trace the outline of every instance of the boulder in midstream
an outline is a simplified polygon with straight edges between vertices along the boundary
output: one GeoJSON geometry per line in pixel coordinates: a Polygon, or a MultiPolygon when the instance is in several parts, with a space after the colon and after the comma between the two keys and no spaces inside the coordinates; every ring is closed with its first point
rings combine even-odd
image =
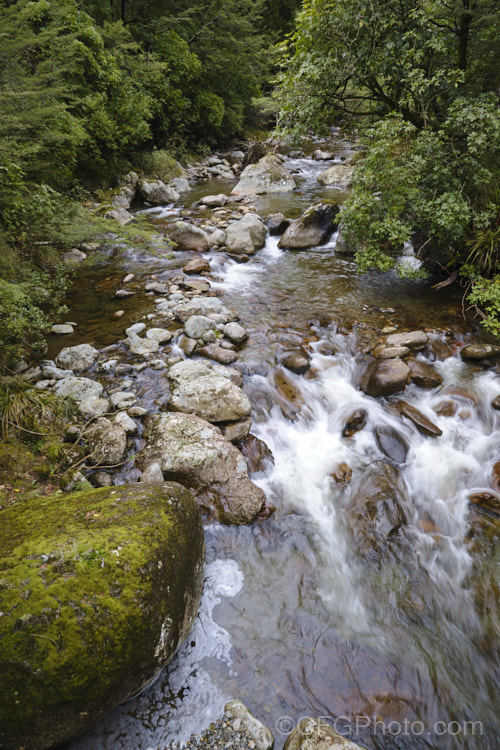
{"type": "Polygon", "coordinates": [[[402,400],[398,400],[397,406],[401,414],[411,421],[417,428],[421,432],[426,435],[433,437],[437,437],[442,435],[442,430],[436,425],[418,409],[414,405],[402,400]]]}
{"type": "Polygon", "coordinates": [[[389,395],[398,391],[405,387],[410,372],[406,363],[399,359],[389,359],[387,360],[376,360],[369,365],[362,380],[361,389],[369,395],[376,397],[389,395]]]}
{"type": "Polygon", "coordinates": [[[252,193],[257,194],[284,192],[289,192],[294,190],[296,185],[295,181],[291,175],[282,164],[281,160],[277,155],[268,154],[262,158],[255,164],[249,164],[241,173],[239,182],[232,191],[232,195],[248,194],[252,193]]]}
{"type": "Polygon", "coordinates": [[[337,204],[329,202],[323,202],[314,205],[307,209],[298,219],[294,220],[286,230],[280,239],[278,245],[280,248],[301,249],[322,245],[326,243],[332,234],[336,226],[336,218],[340,208],[337,204]]]}

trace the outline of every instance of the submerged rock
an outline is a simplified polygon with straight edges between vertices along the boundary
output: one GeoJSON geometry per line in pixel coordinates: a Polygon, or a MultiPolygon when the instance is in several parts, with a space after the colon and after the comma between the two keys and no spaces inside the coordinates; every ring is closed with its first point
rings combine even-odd
{"type": "Polygon", "coordinates": [[[242,172],[238,183],[232,191],[233,195],[247,194],[251,193],[256,194],[260,194],[282,192],[289,192],[294,190],[296,186],[294,179],[282,164],[279,157],[271,154],[262,157],[256,164],[249,164],[242,172]]]}
{"type": "Polygon", "coordinates": [[[148,422],[144,436],[146,443],[139,460],[146,468],[155,462],[159,462],[164,478],[178,481],[192,489],[200,505],[220,522],[232,525],[239,525],[252,522],[260,512],[265,498],[264,493],[249,479],[245,460],[239,451],[225,439],[219,429],[205,420],[191,414],[173,414],[169,413],[153,417],[148,422]]]}
{"type": "Polygon", "coordinates": [[[310,367],[309,359],[305,356],[303,352],[299,351],[300,352],[288,352],[281,356],[279,362],[287,369],[296,374],[304,374],[310,367]]]}
{"type": "Polygon", "coordinates": [[[204,561],[204,539],[198,510],[190,491],[171,482],[158,488],[138,485],[85,491],[73,495],[36,498],[28,503],[3,510],[0,532],[0,564],[2,571],[2,616],[0,620],[0,747],[38,750],[62,743],[85,730],[116,706],[142,689],[164,667],[187,636],[196,617],[203,579],[204,561]]]}
{"type": "Polygon", "coordinates": [[[267,467],[274,465],[274,459],[271,451],[265,442],[254,435],[250,434],[243,440],[239,443],[238,447],[246,460],[249,472],[254,473],[265,471],[267,467]]]}
{"type": "Polygon", "coordinates": [[[407,418],[416,426],[419,431],[428,436],[437,437],[443,435],[442,430],[438,427],[419,410],[413,405],[399,399],[397,406],[401,414],[407,418]]]}
{"type": "Polygon", "coordinates": [[[278,244],[280,248],[300,249],[318,246],[326,243],[335,229],[336,223],[336,217],[339,211],[339,206],[334,203],[323,202],[312,206],[305,211],[300,217],[291,223],[282,236],[278,244]]]}
{"type": "Polygon", "coordinates": [[[363,408],[358,408],[352,412],[344,424],[341,433],[343,437],[348,438],[365,427],[368,417],[368,411],[363,408]]]}
{"type": "Polygon", "coordinates": [[[437,404],[434,408],[435,413],[440,416],[448,417],[452,417],[456,414],[458,410],[458,406],[456,402],[450,399],[445,399],[437,404]]]}
{"type": "Polygon", "coordinates": [[[394,429],[387,425],[379,425],[374,428],[374,432],[377,444],[381,452],[397,464],[403,464],[405,463],[409,447],[405,439],[394,429]]]}
{"type": "Polygon", "coordinates": [[[342,462],[334,466],[330,473],[331,477],[336,484],[350,484],[352,477],[352,469],[346,462],[342,462]]]}
{"type": "Polygon", "coordinates": [[[390,541],[397,538],[397,534],[401,528],[406,525],[407,519],[404,507],[405,495],[399,470],[387,462],[380,461],[373,465],[366,467],[358,486],[354,489],[347,514],[353,526],[354,539],[355,545],[359,553],[364,555],[378,552],[382,548],[390,541]]]}
{"type": "Polygon", "coordinates": [[[500,517],[500,493],[493,491],[478,491],[470,493],[469,498],[470,502],[478,508],[481,512],[485,512],[486,514],[500,517]]]}

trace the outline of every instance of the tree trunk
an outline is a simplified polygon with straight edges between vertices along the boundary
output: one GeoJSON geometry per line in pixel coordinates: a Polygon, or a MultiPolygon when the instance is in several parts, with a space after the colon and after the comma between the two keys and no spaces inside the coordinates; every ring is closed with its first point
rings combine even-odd
{"type": "Polygon", "coordinates": [[[467,67],[468,44],[469,42],[470,28],[473,16],[470,10],[470,0],[463,0],[463,10],[459,18],[459,26],[457,34],[459,42],[458,49],[458,65],[459,69],[465,71],[467,67]]]}

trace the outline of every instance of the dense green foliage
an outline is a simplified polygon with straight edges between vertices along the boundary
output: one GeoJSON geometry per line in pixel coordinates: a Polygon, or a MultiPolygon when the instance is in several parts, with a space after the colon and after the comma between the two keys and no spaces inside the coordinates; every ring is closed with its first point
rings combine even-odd
{"type": "Polygon", "coordinates": [[[61,251],[92,237],[102,226],[80,207],[86,191],[107,186],[132,165],[159,166],[166,175],[176,161],[171,155],[206,149],[243,131],[246,119],[266,83],[273,62],[272,45],[289,27],[299,0],[209,0],[185,1],[139,0],[133,3],[122,0],[0,0],[0,239],[0,361],[5,362],[20,355],[25,344],[40,335],[47,323],[40,307],[56,302],[63,294],[66,272],[60,262],[61,251]]]}
{"type": "Polygon", "coordinates": [[[282,47],[282,69],[279,85],[281,132],[300,134],[310,128],[327,130],[333,123],[361,128],[363,153],[355,168],[353,193],[342,210],[342,221],[348,241],[356,247],[360,268],[378,267],[385,270],[396,266],[403,244],[410,241],[431,270],[460,270],[470,292],[469,302],[485,310],[487,328],[500,333],[497,315],[500,305],[498,262],[500,230],[500,119],[498,94],[500,83],[500,13],[494,0],[335,0],[306,0],[298,17],[297,29],[282,47]]]}

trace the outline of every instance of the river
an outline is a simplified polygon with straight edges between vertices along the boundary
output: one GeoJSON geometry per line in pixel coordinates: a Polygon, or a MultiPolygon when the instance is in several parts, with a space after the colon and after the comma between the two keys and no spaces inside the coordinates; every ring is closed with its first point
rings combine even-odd
{"type": "MultiPolygon", "coordinates": [[[[370,750],[496,750],[500,736],[500,625],[498,520],[470,512],[470,489],[489,489],[494,464],[500,459],[500,414],[489,405],[500,392],[498,371],[465,364],[457,353],[464,342],[477,339],[477,331],[461,317],[460,299],[453,294],[433,291],[427,281],[403,281],[394,274],[357,275],[352,259],[335,255],[335,236],[325,247],[299,252],[280,251],[274,237],[247,264],[238,263],[219,251],[205,254],[212,264],[213,286],[251,334],[238,362],[254,409],[252,433],[267,443],[275,461],[253,477],[277,511],[268,520],[238,528],[206,523],[207,575],[199,616],[189,640],[153,685],[68,746],[73,750],[152,750],[187,740],[221,715],[225,701],[237,696],[272,730],[278,750],[296,721],[302,716],[327,717],[341,731],[370,750]],[[428,391],[410,384],[403,395],[442,430],[441,437],[427,438],[390,408],[399,396],[375,400],[358,389],[365,360],[364,349],[383,326],[427,330],[431,344],[417,358],[430,363],[443,378],[442,387],[428,391]],[[398,478],[390,493],[399,495],[406,527],[384,546],[367,549],[351,507],[374,472],[383,475],[388,465],[398,478]],[[405,463],[396,468],[382,455],[373,431],[380,426],[396,431],[409,446],[405,463]],[[307,377],[285,372],[276,363],[282,350],[307,345],[312,365],[307,377]],[[368,411],[366,428],[346,439],[340,434],[346,420],[356,408],[368,411]],[[352,482],[332,482],[332,471],[343,462],[352,470],[352,482]],[[433,411],[446,399],[456,405],[451,417],[433,411]]],[[[99,266],[81,273],[69,298],[72,319],[80,325],[70,343],[90,342],[114,350],[126,327],[152,310],[152,298],[142,295],[119,301],[126,314],[119,321],[111,315],[118,307],[110,292],[125,273],[135,273],[138,280],[170,273],[186,261],[186,253],[166,258],[135,248],[104,258],[99,266]]],[[[297,174],[298,189],[292,194],[259,197],[254,204],[261,215],[280,210],[293,218],[319,197],[343,196],[317,183],[317,172],[329,165],[306,159],[287,159],[287,167],[297,174]]],[[[160,392],[156,374],[145,370],[141,393],[154,411],[160,392]]],[[[194,189],[184,203],[188,208],[205,193],[229,192],[234,183],[209,183],[194,189]]],[[[180,207],[171,207],[148,214],[157,227],[179,214],[180,207]]],[[[137,475],[129,465],[118,478],[133,482],[137,475]]],[[[49,342],[51,356],[63,345],[56,337],[49,342]]]]}

